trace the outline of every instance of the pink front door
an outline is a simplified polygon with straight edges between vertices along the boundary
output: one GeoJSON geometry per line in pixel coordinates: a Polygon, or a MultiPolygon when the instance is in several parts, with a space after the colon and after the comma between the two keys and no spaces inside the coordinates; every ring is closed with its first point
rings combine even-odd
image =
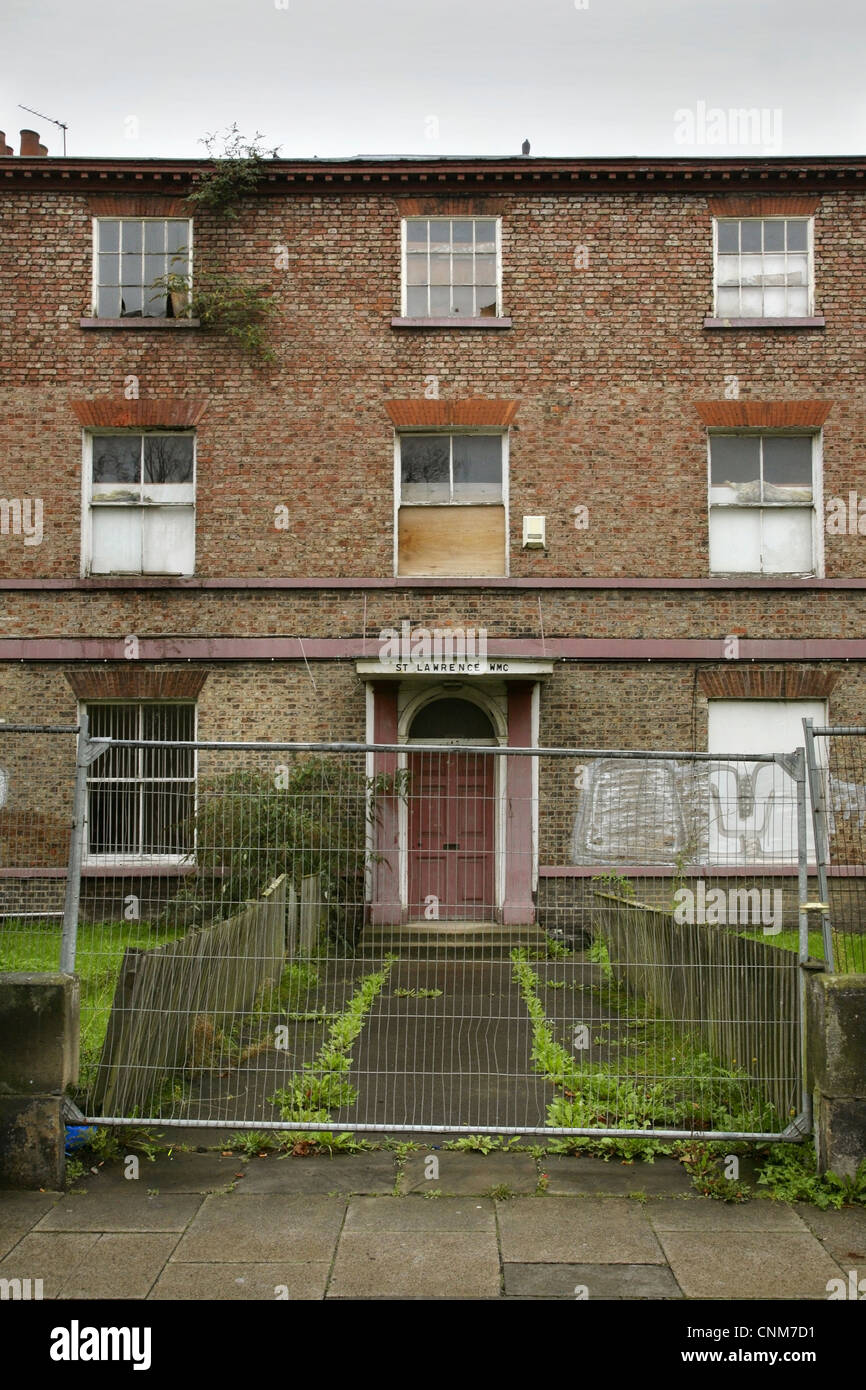
{"type": "Polygon", "coordinates": [[[411,919],[491,921],[495,913],[494,870],[494,757],[443,749],[441,753],[421,753],[410,755],[409,812],[409,914],[411,919]]]}

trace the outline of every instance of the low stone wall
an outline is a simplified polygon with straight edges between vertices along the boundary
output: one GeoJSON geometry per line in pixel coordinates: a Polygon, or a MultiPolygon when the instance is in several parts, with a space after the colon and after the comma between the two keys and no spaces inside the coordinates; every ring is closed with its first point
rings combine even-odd
{"type": "Polygon", "coordinates": [[[0,1187],[61,1189],[63,1185],[65,1166],[65,1126],[62,1110],[64,1090],[78,1077],[79,990],[77,977],[56,973],[23,973],[0,973],[0,1187]]]}
{"type": "Polygon", "coordinates": [[[808,1081],[813,1093],[815,1137],[820,1172],[831,1171],[843,1176],[853,1176],[866,1157],[866,975],[831,975],[815,973],[809,976],[807,1003],[807,1051],[808,1081]]]}

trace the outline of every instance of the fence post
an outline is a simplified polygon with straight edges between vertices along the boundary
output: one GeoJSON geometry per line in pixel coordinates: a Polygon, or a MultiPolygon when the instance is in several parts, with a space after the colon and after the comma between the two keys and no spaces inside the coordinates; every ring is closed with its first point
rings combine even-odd
{"type": "Polygon", "coordinates": [[[809,953],[808,942],[809,914],[805,907],[808,897],[808,857],[806,791],[806,758],[805,749],[797,749],[796,754],[797,829],[798,841],[798,900],[799,972],[798,989],[801,1081],[801,1110],[807,1134],[813,1130],[813,1104],[808,1075],[808,1046],[807,1027],[808,985],[806,964],[809,953]]]}
{"type": "Polygon", "coordinates": [[[73,797],[73,809],[61,944],[60,971],[69,974],[74,973],[80,899],[81,871],[86,813],[87,785],[87,770],[96,755],[91,752],[87,713],[83,710],[80,716],[73,797]]]}
{"type": "Polygon", "coordinates": [[[307,957],[311,955],[317,940],[321,922],[321,900],[320,877],[317,873],[302,878],[301,885],[300,912],[300,934],[299,949],[302,956],[307,957]]]}
{"type": "MultiPolygon", "coordinates": [[[[828,838],[823,774],[816,761],[815,754],[813,722],[811,718],[803,718],[806,764],[808,775],[814,834],[819,898],[821,903],[829,904],[827,872],[828,838]]],[[[823,911],[821,915],[824,952],[826,968],[829,973],[835,973],[834,951],[829,911],[823,911]]]]}

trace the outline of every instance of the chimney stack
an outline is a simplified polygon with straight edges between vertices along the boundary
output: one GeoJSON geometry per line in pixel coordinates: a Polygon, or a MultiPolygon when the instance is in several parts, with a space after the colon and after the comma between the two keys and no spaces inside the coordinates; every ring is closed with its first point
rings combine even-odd
{"type": "Polygon", "coordinates": [[[39,142],[39,137],[37,132],[23,128],[20,132],[21,143],[20,148],[20,155],[23,157],[38,157],[47,155],[47,148],[39,142]]]}
{"type": "Polygon", "coordinates": [[[14,156],[14,148],[6,143],[5,132],[0,131],[0,157],[7,157],[14,156]]]}

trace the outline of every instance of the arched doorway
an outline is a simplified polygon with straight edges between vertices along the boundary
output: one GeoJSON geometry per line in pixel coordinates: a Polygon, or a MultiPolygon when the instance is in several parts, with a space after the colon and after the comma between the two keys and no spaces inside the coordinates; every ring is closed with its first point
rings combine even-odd
{"type": "Polygon", "coordinates": [[[495,746],[498,742],[492,721],[480,705],[467,699],[443,696],[421,706],[409,727],[409,742],[438,746],[436,751],[409,752],[409,918],[432,920],[491,921],[495,914],[495,758],[489,755],[463,751],[459,745],[495,746]]]}

